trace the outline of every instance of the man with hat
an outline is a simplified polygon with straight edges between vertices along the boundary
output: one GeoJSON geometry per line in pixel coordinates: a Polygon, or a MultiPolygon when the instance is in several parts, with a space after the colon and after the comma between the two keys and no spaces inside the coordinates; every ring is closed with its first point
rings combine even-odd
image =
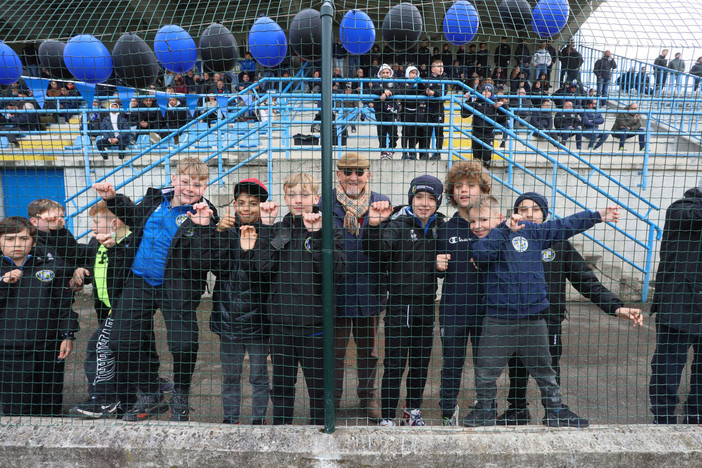
{"type": "Polygon", "coordinates": [[[386,303],[386,280],[378,262],[371,262],[363,251],[361,240],[368,225],[368,211],[371,204],[380,201],[391,202],[387,196],[371,191],[368,184],[371,176],[369,160],[363,155],[351,152],[343,155],[337,162],[337,185],[333,193],[335,197],[333,209],[335,225],[343,231],[348,270],[344,281],[336,285],[336,312],[335,337],[336,375],[335,398],[338,407],[343,393],[346,349],[351,335],[356,342],[358,384],[357,391],[361,406],[371,420],[379,420],[380,414],[377,398],[377,340],[378,318],[386,303]]]}

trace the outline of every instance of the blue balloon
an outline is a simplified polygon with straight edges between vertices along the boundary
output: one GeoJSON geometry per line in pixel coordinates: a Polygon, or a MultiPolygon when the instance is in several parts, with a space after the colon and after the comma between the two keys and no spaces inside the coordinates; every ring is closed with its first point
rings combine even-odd
{"type": "Polygon", "coordinates": [[[443,25],[443,31],[447,41],[456,46],[464,45],[470,42],[476,35],[480,23],[478,13],[474,6],[469,2],[464,0],[459,0],[452,5],[447,12],[444,18],[443,25]]]}
{"type": "Polygon", "coordinates": [[[166,69],[175,73],[185,73],[192,69],[197,59],[197,50],[195,42],[186,30],[177,25],[165,25],[158,30],[154,40],[154,51],[159,61],[166,69]]]}
{"type": "Polygon", "coordinates": [[[538,2],[533,11],[533,16],[531,24],[532,28],[540,38],[549,38],[559,33],[565,27],[570,11],[568,0],[542,0],[538,2]]]}
{"type": "Polygon", "coordinates": [[[357,55],[364,54],[370,51],[375,42],[376,36],[376,30],[373,22],[367,14],[360,10],[351,10],[346,13],[341,22],[340,27],[340,38],[343,46],[350,54],[357,55]]]}
{"type": "Polygon", "coordinates": [[[75,78],[81,81],[88,83],[97,84],[106,81],[110,76],[112,72],[113,66],[112,58],[108,49],[94,36],[85,34],[72,37],[65,46],[64,51],[64,61],[68,69],[75,78]]]}
{"type": "Polygon", "coordinates": [[[288,47],[286,35],[283,30],[275,21],[268,17],[262,16],[255,21],[249,33],[248,39],[250,52],[258,63],[265,67],[274,67],[282,63],[286,56],[288,47]]]}
{"type": "Polygon", "coordinates": [[[19,81],[22,74],[22,65],[19,57],[15,51],[7,45],[0,41],[0,85],[10,85],[19,81]]]}

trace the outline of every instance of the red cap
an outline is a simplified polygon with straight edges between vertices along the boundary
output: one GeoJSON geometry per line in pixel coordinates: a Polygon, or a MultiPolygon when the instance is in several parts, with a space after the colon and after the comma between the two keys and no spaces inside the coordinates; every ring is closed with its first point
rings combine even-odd
{"type": "Polygon", "coordinates": [[[261,202],[267,201],[269,195],[267,190],[264,184],[259,180],[255,178],[250,178],[242,180],[235,185],[234,190],[234,197],[236,197],[242,193],[247,193],[253,196],[258,196],[261,202]]]}

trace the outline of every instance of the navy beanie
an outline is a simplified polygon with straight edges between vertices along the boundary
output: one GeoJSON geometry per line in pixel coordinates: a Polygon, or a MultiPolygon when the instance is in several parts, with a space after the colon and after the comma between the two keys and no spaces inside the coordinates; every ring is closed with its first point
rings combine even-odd
{"type": "Polygon", "coordinates": [[[408,204],[411,206],[414,195],[418,192],[426,192],[436,197],[437,207],[441,205],[443,190],[443,185],[441,181],[435,177],[428,175],[423,175],[417,177],[411,181],[410,188],[408,194],[408,204]]]}
{"type": "Polygon", "coordinates": [[[525,200],[531,200],[535,202],[540,208],[543,214],[544,220],[548,219],[549,211],[548,202],[546,198],[542,195],[538,193],[534,192],[526,192],[519,196],[516,200],[514,204],[514,213],[517,214],[517,209],[520,203],[525,200]]]}

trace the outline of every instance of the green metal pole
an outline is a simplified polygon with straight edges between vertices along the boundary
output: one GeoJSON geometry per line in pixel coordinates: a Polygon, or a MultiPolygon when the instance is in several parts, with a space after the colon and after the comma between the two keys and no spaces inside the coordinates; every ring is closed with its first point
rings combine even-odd
{"type": "Polygon", "coordinates": [[[321,117],[322,183],[322,249],[323,294],[322,298],[324,314],[323,330],[324,348],[324,387],[325,433],[332,434],[335,430],[335,409],[334,328],[335,314],[334,269],[333,205],[332,186],[333,177],[332,154],[332,66],[333,24],[334,7],[332,1],[326,0],[320,9],[322,28],[322,86],[321,117]]]}

